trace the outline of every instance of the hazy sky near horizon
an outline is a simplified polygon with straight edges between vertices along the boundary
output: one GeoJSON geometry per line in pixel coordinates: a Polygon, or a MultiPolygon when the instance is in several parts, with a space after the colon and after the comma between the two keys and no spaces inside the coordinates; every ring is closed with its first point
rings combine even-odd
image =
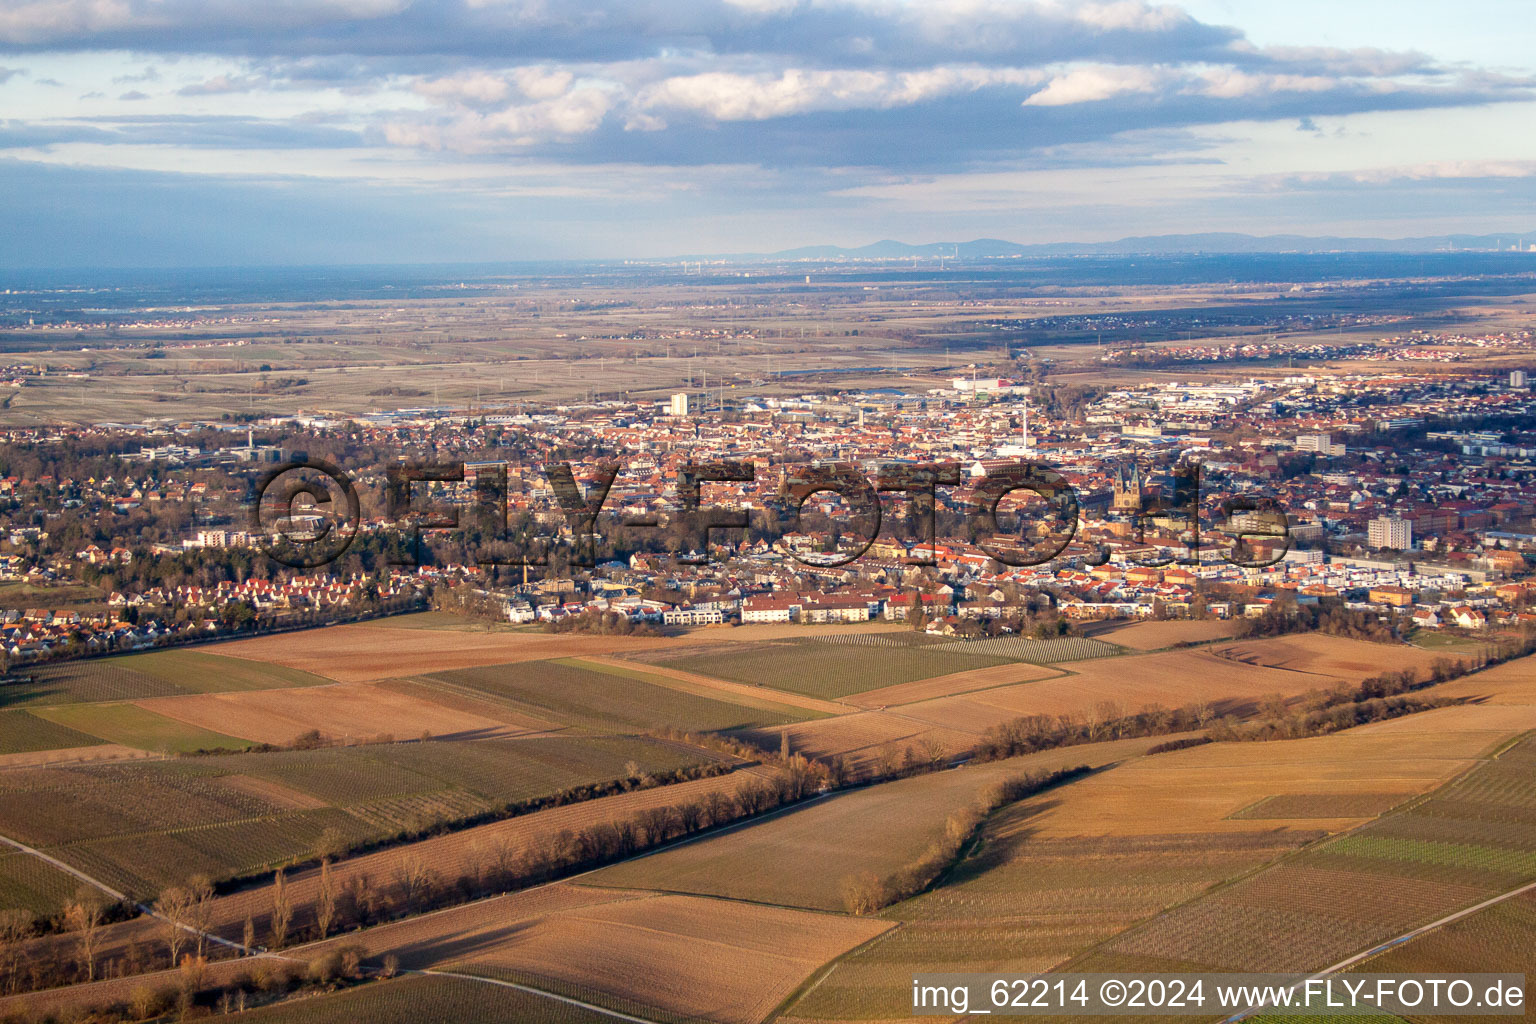
{"type": "Polygon", "coordinates": [[[1164,5],[1122,0],[304,0],[0,0],[0,267],[34,267],[491,260],[767,251],[807,244],[857,245],[887,237],[916,242],[996,237],[1022,242],[1105,240],[1131,235],[1215,231],[1386,236],[1536,230],[1536,68],[1529,1],[1192,0],[1164,5]]]}

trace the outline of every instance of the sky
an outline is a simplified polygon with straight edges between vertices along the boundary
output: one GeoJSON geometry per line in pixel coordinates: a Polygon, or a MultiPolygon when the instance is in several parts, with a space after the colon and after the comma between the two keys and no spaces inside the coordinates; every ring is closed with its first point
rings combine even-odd
{"type": "Polygon", "coordinates": [[[1001,238],[1028,243],[1209,231],[1398,237],[1447,233],[1536,232],[1536,61],[1528,0],[1286,0],[1193,0],[1167,5],[1127,0],[45,0],[0,0],[0,268],[492,261],[765,252],[804,245],[1001,238]]]}

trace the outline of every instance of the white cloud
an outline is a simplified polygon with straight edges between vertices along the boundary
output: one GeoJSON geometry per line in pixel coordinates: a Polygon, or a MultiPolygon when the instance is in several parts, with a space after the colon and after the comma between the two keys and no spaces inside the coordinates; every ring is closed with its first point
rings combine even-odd
{"type": "Polygon", "coordinates": [[[509,84],[503,77],[487,71],[470,71],[444,77],[419,81],[413,86],[417,92],[431,99],[476,104],[492,104],[505,99],[511,90],[509,84]]]}
{"type": "Polygon", "coordinates": [[[1150,94],[1179,77],[1177,72],[1157,67],[1111,66],[1087,66],[1072,69],[1051,78],[1045,87],[1024,100],[1024,106],[1059,106],[1101,101],[1128,94],[1150,94]]]}
{"type": "Polygon", "coordinates": [[[1039,71],[1011,68],[941,67],[911,72],[789,69],[778,73],[747,74],[711,72],[667,78],[644,88],[635,99],[640,109],[662,108],[695,111],[720,121],[761,120],[823,110],[884,109],[915,104],[938,97],[1002,85],[1033,86],[1043,78],[1039,71]]]}

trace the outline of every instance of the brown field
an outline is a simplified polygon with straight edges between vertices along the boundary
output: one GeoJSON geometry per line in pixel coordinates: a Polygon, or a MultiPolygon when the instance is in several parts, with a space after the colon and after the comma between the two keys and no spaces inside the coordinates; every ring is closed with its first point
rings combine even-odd
{"type": "Polygon", "coordinates": [[[448,957],[440,966],[597,992],[688,1016],[728,1024],[757,1024],[824,963],[891,928],[890,923],[691,896],[663,895],[637,900],[622,900],[558,913],[514,929],[503,929],[503,938],[465,956],[448,957]]]}
{"type": "Polygon", "coordinates": [[[123,745],[106,743],[90,746],[5,754],[0,754],[0,769],[11,768],[31,768],[51,765],[147,758],[161,756],[154,753],[123,745]]]}
{"type": "MultiPolygon", "coordinates": [[[[374,958],[393,952],[407,970],[446,969],[521,982],[625,1005],[633,1003],[725,1024],[757,1024],[819,966],[891,928],[891,923],[687,896],[665,896],[557,883],[397,922],[285,951],[300,966],[327,948],[361,943],[374,958]]],[[[0,1014],[62,1012],[68,1007],[127,1000],[139,985],[170,985],[174,971],[1,999],[0,1014]]],[[[248,961],[232,960],[210,965],[208,981],[216,985],[250,969],[248,961]]]]}
{"type": "Polygon", "coordinates": [[[1163,737],[1065,747],[995,762],[971,765],[854,790],[777,815],[770,820],[602,869],[588,878],[589,884],[710,895],[755,902],[825,910],[842,910],[841,879],[865,870],[884,877],[914,860],[943,835],[946,819],[958,809],[970,806],[990,784],[1030,772],[1044,773],[1086,764],[1094,768],[1140,755],[1163,737]]]}
{"type": "Polygon", "coordinates": [[[317,730],[327,738],[368,739],[382,734],[411,739],[427,731],[437,738],[504,738],[547,731],[555,727],[549,723],[508,713],[496,719],[455,709],[415,696],[361,682],[311,688],[246,691],[144,699],[137,705],[176,720],[263,743],[288,744],[305,732],[317,730]]]}
{"type": "Polygon", "coordinates": [[[1438,660],[1457,660],[1455,655],[1429,651],[1403,644],[1381,644],[1320,634],[1304,634],[1246,641],[1215,647],[1216,653],[1229,660],[1355,683],[1383,672],[1410,669],[1426,671],[1438,660]]]}
{"type": "Polygon", "coordinates": [[[873,708],[900,705],[1025,682],[1036,681],[1062,675],[1059,669],[1028,663],[1018,663],[977,669],[870,690],[846,698],[847,702],[865,708],[873,708]]]}
{"type": "MultiPolygon", "coordinates": [[[[1051,801],[1048,794],[1024,805],[1038,808],[1020,824],[1039,836],[1150,835],[1174,831],[1223,832],[1286,829],[1341,831],[1369,820],[1369,814],[1356,818],[1232,818],[1265,798],[1287,794],[1400,794],[1405,799],[1428,791],[1465,770],[1504,739],[1523,729],[1512,717],[1496,721],[1472,706],[1437,710],[1317,738],[1286,741],[1212,744],[1126,763],[1073,785],[1071,801],[1051,801]]],[[[1536,713],[1524,709],[1536,725],[1536,713]]]]}
{"type": "Polygon", "coordinates": [[[1149,651],[1173,646],[1178,643],[1198,643],[1234,637],[1239,624],[1231,620],[1168,620],[1139,622],[1093,633],[1095,638],[1140,651],[1149,651]]]}
{"type": "Polygon", "coordinates": [[[1428,695],[1470,699],[1491,704],[1519,705],[1536,704],[1536,654],[1487,669],[1470,676],[1448,682],[1424,691],[1428,695]]]}
{"type": "Polygon", "coordinates": [[[758,743],[777,748],[782,733],[789,734],[791,751],[819,760],[839,755],[853,768],[864,768],[873,765],[881,755],[882,748],[891,748],[899,753],[907,746],[916,747],[924,743],[938,743],[952,754],[970,750],[980,737],[979,732],[940,727],[891,711],[866,711],[825,719],[750,732],[749,736],[758,743]]]}
{"type": "MultiPolygon", "coordinates": [[[[321,951],[345,944],[361,944],[374,956],[400,949],[403,966],[414,968],[431,963],[442,950],[423,956],[431,942],[460,935],[467,936],[566,909],[626,898],[630,895],[555,884],[335,937],[328,940],[292,948],[272,957],[302,966],[321,951]],[[416,959],[406,962],[411,950],[416,950],[416,959]],[[455,916],[452,922],[443,921],[448,914],[455,916]]],[[[40,1019],[48,1013],[62,1015],[68,1008],[128,1001],[136,988],[147,985],[151,990],[175,986],[178,972],[168,970],[0,999],[0,1016],[32,1014],[29,1019],[40,1019]]],[[[224,984],[252,969],[250,959],[211,961],[206,975],[209,985],[224,984]]],[[[164,926],[140,936],[140,941],[158,941],[164,926]]],[[[60,945],[58,952],[64,956],[72,946],[60,945]]]]}
{"type": "Polygon", "coordinates": [[[1003,687],[903,706],[902,715],[940,726],[978,732],[997,722],[1028,714],[1083,715],[1107,703],[1115,705],[1119,714],[1135,713],[1150,704],[1169,709],[1207,702],[1220,714],[1245,711],[1270,693],[1294,697],[1322,684],[1318,677],[1260,667],[1235,665],[1203,650],[1181,650],[1073,663],[1065,674],[1042,681],[1003,687]]]}
{"type": "Polygon", "coordinates": [[[452,630],[413,629],[374,625],[341,625],[306,631],[298,635],[272,635],[217,645],[217,654],[284,665],[343,682],[362,682],[524,661],[608,654],[664,647],[677,641],[660,638],[636,638],[514,632],[471,633],[452,630]]]}
{"type": "Polygon", "coordinates": [[[247,775],[236,774],[217,778],[215,783],[280,807],[293,810],[307,810],[323,808],[329,806],[325,801],[271,779],[265,779],[247,775]]]}

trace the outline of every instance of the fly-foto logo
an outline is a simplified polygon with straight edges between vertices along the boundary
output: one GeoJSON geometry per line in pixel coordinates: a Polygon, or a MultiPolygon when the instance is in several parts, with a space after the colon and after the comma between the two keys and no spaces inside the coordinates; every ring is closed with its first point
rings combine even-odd
{"type": "MultiPolygon", "coordinates": [[[[866,554],[882,533],[882,494],[904,495],[914,545],[907,564],[934,564],[940,488],[959,511],[978,549],[1005,566],[1039,566],[1061,557],[1078,538],[1083,510],[1075,488],[1055,469],[1038,462],[1016,462],[966,481],[958,464],[890,463],[871,473],[848,463],[791,466],[754,516],[740,504],[705,503],[704,485],[756,485],[756,464],[747,460],[681,464],[669,514],[622,518],[606,509],[620,463],[597,464],[584,490],[569,462],[552,462],[541,467],[563,528],[551,533],[509,530],[509,479],[505,465],[476,466],[469,501],[432,500],[431,490],[467,483],[463,462],[389,467],[385,492],[385,522],[418,556],[423,535],[460,535],[475,541],[460,560],[490,566],[549,566],[557,550],[565,566],[595,566],[601,516],[607,515],[632,543],[650,530],[667,532],[682,564],[703,564],[729,531],[749,531],[803,565],[826,568],[847,565],[866,554]],[[804,518],[807,503],[820,494],[838,501],[837,550],[807,550],[804,518]],[[1000,522],[1002,504],[1016,494],[1029,500],[1017,530],[1005,531],[1000,522]]],[[[305,460],[278,467],[264,476],[251,510],[252,527],[270,556],[290,566],[312,568],[344,555],[359,531],[362,505],[350,476],[322,460],[305,460]]],[[[1290,547],[1287,516],[1272,500],[1245,496],[1203,504],[1199,463],[1173,468],[1171,489],[1139,496],[1121,515],[1139,542],[1147,525],[1174,526],[1183,555],[1163,554],[1139,564],[1149,566],[1202,561],[1202,508],[1219,511],[1215,527],[1227,562],[1251,569],[1276,564],[1290,547]]],[[[1082,544],[1087,564],[1103,564],[1110,557],[1104,546],[1082,544]]]]}

